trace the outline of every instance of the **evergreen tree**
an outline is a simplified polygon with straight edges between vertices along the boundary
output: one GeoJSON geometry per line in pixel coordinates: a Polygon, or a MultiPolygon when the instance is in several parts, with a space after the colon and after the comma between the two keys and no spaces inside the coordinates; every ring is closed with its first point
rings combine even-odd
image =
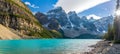
{"type": "Polygon", "coordinates": [[[114,35],[115,35],[113,26],[109,25],[108,28],[108,32],[106,33],[105,34],[103,38],[106,40],[112,41],[113,39],[114,41],[114,35]]]}

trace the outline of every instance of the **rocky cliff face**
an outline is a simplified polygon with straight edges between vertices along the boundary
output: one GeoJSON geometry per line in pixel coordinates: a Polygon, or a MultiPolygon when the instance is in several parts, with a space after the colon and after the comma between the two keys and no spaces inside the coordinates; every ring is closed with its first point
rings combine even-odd
{"type": "Polygon", "coordinates": [[[51,32],[49,32],[43,28],[42,27],[39,23],[37,19],[36,21],[36,19],[28,8],[19,0],[0,0],[0,24],[5,25],[3,26],[8,27],[12,29],[13,29],[23,35],[32,36],[38,37],[41,38],[52,38],[52,34],[49,33],[51,32]]]}
{"type": "Polygon", "coordinates": [[[80,17],[75,13],[77,12],[72,11],[68,13],[68,18],[70,23],[71,22],[72,27],[75,26],[79,27],[80,26],[79,22],[80,24],[80,17]]]}
{"type": "Polygon", "coordinates": [[[62,8],[63,7],[58,7],[56,8],[55,8],[47,12],[47,15],[49,19],[54,18],[56,18],[58,22],[59,22],[61,26],[66,26],[64,25],[68,24],[67,14],[65,12],[62,8]]]}
{"type": "Polygon", "coordinates": [[[35,16],[43,26],[44,27],[47,29],[52,30],[59,30],[60,27],[58,26],[60,25],[58,21],[58,19],[54,18],[52,18],[48,19],[47,15],[46,15],[42,13],[39,12],[35,14],[35,16]]]}
{"type": "Polygon", "coordinates": [[[44,25],[48,23],[49,22],[48,17],[44,14],[39,12],[35,14],[35,16],[42,25],[44,25]]]}

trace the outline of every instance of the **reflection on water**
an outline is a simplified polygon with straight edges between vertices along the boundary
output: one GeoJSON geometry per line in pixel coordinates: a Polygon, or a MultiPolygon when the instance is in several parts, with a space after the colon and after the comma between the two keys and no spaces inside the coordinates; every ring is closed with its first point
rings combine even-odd
{"type": "Polygon", "coordinates": [[[92,48],[90,48],[88,46],[96,44],[96,43],[101,40],[96,39],[42,39],[40,40],[1,40],[0,43],[0,54],[64,54],[79,53],[88,51],[92,48]]]}

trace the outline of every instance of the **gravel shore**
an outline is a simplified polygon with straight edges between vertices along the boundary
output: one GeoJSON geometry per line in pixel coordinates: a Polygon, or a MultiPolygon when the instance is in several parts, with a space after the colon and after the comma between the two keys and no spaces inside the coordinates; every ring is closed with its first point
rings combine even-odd
{"type": "Polygon", "coordinates": [[[84,54],[120,54],[120,44],[113,44],[109,41],[101,41],[99,42],[95,45],[90,46],[90,47],[94,47],[94,49],[89,52],[85,52],[84,54]]]}

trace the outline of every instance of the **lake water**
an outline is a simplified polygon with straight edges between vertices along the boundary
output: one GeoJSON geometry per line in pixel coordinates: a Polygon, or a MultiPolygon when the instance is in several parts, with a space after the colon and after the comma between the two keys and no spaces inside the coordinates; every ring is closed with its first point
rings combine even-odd
{"type": "Polygon", "coordinates": [[[39,40],[0,40],[0,54],[74,54],[72,53],[77,54],[77,53],[80,54],[82,52],[86,52],[92,49],[93,48],[87,47],[95,44],[99,41],[101,40],[99,39],[41,39],[39,40]]]}

